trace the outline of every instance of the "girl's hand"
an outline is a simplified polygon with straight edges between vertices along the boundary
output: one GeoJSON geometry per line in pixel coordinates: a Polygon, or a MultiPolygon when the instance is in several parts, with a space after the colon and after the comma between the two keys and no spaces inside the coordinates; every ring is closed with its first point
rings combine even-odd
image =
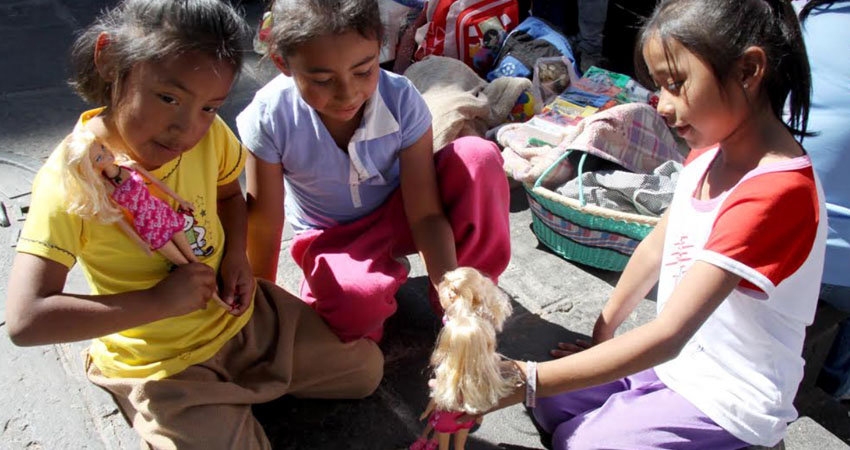
{"type": "Polygon", "coordinates": [[[559,358],[571,355],[582,351],[592,347],[595,343],[582,339],[577,339],[575,343],[563,342],[559,342],[556,349],[551,350],[550,353],[554,358],[559,358]]]}
{"type": "Polygon", "coordinates": [[[177,266],[169,275],[152,288],[155,292],[155,298],[163,299],[163,305],[176,316],[186,314],[206,307],[208,301],[217,290],[215,272],[206,264],[194,262],[177,266]]]}
{"type": "Polygon", "coordinates": [[[593,336],[591,341],[584,339],[577,339],[575,343],[563,342],[557,343],[557,348],[550,351],[551,355],[556,358],[565,357],[582,351],[611,339],[614,337],[614,331],[609,329],[601,315],[594,326],[593,336]]]}
{"type": "Polygon", "coordinates": [[[251,302],[255,281],[246,253],[226,252],[223,258],[219,272],[220,276],[220,294],[221,298],[226,304],[230,305],[229,313],[236,316],[243,314],[247,309],[251,302]]]}

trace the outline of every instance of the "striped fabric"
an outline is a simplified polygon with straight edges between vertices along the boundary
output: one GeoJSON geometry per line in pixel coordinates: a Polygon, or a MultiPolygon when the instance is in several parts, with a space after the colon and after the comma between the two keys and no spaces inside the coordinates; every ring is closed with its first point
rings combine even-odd
{"type": "Polygon", "coordinates": [[[532,197],[528,196],[529,204],[533,213],[548,227],[565,238],[582,245],[612,250],[627,256],[631,255],[639,243],[639,241],[623,235],[603,230],[590,229],[575,224],[559,216],[555,215],[541,205],[532,197]]]}

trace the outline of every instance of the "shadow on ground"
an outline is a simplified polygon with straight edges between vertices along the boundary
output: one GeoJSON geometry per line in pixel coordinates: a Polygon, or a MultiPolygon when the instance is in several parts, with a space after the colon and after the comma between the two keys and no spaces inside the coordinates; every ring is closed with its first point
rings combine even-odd
{"type": "MultiPolygon", "coordinates": [[[[428,360],[440,326],[440,320],[430,309],[427,300],[427,277],[421,276],[410,279],[399,292],[399,311],[388,321],[384,339],[381,346],[385,354],[385,377],[375,394],[362,401],[339,401],[298,399],[288,396],[269,403],[255,406],[254,410],[276,449],[305,448],[303,443],[310,443],[309,448],[334,449],[405,449],[422,433],[423,425],[417,419],[428,403],[427,381],[429,377],[428,360]]],[[[548,358],[541,343],[580,336],[529,312],[517,302],[512,301],[514,311],[500,336],[499,351],[509,358],[544,360],[548,358]]],[[[501,442],[484,429],[499,418],[488,416],[488,420],[477,430],[473,430],[467,443],[467,449],[522,449],[541,448],[501,442]]],[[[534,430],[526,413],[520,410],[525,415],[528,429],[534,430]]]]}

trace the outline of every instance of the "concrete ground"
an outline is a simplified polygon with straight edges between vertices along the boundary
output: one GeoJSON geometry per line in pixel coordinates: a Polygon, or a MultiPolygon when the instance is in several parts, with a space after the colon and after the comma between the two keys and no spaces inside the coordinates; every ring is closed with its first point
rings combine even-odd
{"type": "MultiPolygon", "coordinates": [[[[18,233],[25,217],[32,176],[58,141],[70,130],[84,105],[67,86],[67,50],[75,31],[86,25],[101,8],[115,2],[104,0],[6,0],[0,3],[0,100],[0,198],[11,223],[5,227],[0,216],[0,278],[7,281],[18,233]]],[[[310,401],[286,397],[254,408],[276,449],[405,449],[422,430],[417,418],[427,401],[427,361],[439,324],[427,305],[425,272],[418,258],[412,258],[411,278],[398,294],[399,313],[390,320],[383,348],[386,355],[386,377],[374,396],[362,401],[310,401]]],[[[81,355],[87,343],[77,343],[18,349],[2,334],[0,338],[0,449],[136,449],[139,442],[107,394],[85,381],[81,355]]],[[[619,275],[567,262],[544,249],[530,230],[531,216],[523,191],[514,190],[511,201],[512,262],[501,279],[501,285],[513,298],[515,311],[501,336],[500,350],[510,358],[545,360],[553,343],[587,335],[619,275]]],[[[830,450],[848,448],[850,425],[847,406],[834,402],[816,388],[804,388],[797,400],[802,417],[791,425],[785,448],[830,450]]],[[[483,425],[470,435],[469,449],[543,449],[539,436],[522,406],[515,406],[487,416],[483,425]]],[[[269,67],[256,65],[256,57],[251,64],[253,75],[242,77],[222,115],[232,126],[235,114],[249,101],[255,90],[275,73],[269,67]]],[[[289,233],[285,234],[278,283],[295,292],[301,275],[288,255],[289,233]]],[[[644,301],[623,328],[627,330],[654,317],[654,304],[651,299],[644,301]]],[[[81,273],[77,268],[70,273],[68,290],[88,292],[81,273]]],[[[252,24],[257,22],[260,1],[243,5],[252,24]]],[[[0,329],[5,325],[5,302],[0,302],[0,329]]],[[[828,324],[812,335],[828,337],[828,324]]],[[[0,283],[0,298],[6,298],[5,282],[0,283]]],[[[825,337],[813,347],[826,347],[825,337]]]]}

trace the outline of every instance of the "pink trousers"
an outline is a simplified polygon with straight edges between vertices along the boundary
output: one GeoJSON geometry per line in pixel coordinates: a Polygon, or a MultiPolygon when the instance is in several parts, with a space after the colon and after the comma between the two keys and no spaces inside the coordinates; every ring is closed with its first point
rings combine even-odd
{"type": "MultiPolygon", "coordinates": [[[[395,258],[416,252],[399,189],[378,209],[357,221],[322,230],[305,231],[295,236],[291,249],[292,257],[305,274],[300,293],[303,301],[310,304],[344,342],[366,337],[377,342],[382,338],[384,321],[397,310],[395,294],[407,278],[406,268],[395,258]]],[[[496,281],[510,260],[509,189],[502,167],[503,160],[495,144],[477,137],[463,137],[449,144],[434,156],[442,205],[453,231],[459,265],[475,267],[496,281]]]]}

